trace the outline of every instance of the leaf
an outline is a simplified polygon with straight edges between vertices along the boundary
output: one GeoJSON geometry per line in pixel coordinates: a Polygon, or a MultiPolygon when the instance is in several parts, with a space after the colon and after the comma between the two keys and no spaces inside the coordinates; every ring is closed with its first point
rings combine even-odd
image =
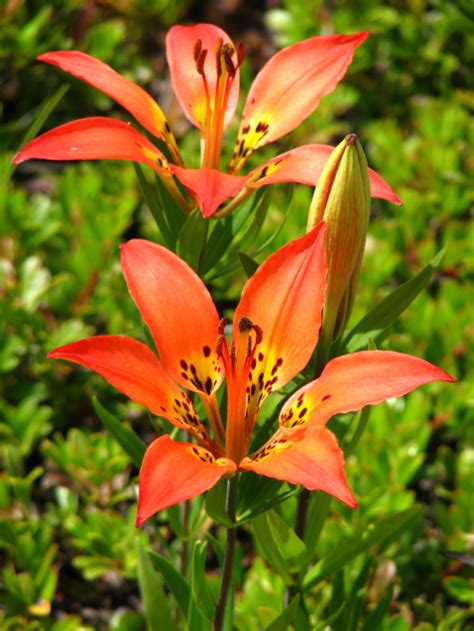
{"type": "MultiPolygon", "coordinates": [[[[161,573],[166,584],[175,598],[178,605],[185,618],[187,618],[191,605],[190,602],[192,598],[191,588],[189,583],[171,563],[155,551],[149,550],[148,553],[151,559],[157,568],[161,573]]],[[[193,613],[193,624],[199,625],[197,628],[205,630],[209,628],[209,622],[206,618],[197,604],[193,604],[192,607],[195,608],[195,613],[193,613]]]]}
{"type": "Polygon", "coordinates": [[[391,602],[393,594],[393,585],[390,585],[387,589],[386,593],[378,603],[374,610],[367,616],[361,628],[361,631],[371,631],[374,629],[382,628],[382,624],[391,602]]]}
{"type": "Polygon", "coordinates": [[[207,583],[205,573],[205,566],[207,545],[207,541],[196,541],[193,549],[191,573],[191,594],[190,605],[188,613],[188,629],[191,631],[201,629],[205,631],[209,628],[209,621],[212,617],[214,612],[215,603],[207,583]],[[202,617],[196,604],[203,604],[206,612],[208,621],[205,627],[202,627],[202,617]]]}
{"type": "Polygon", "coordinates": [[[343,601],[339,608],[333,613],[325,620],[317,624],[311,631],[325,631],[328,629],[332,629],[331,625],[338,620],[338,619],[344,611],[346,607],[346,603],[343,601]]]}
{"type": "Polygon", "coordinates": [[[161,578],[154,568],[154,566],[148,554],[144,549],[139,541],[137,541],[137,574],[139,587],[145,613],[147,624],[147,628],[151,631],[158,629],[173,629],[174,623],[167,599],[163,589],[161,578]]]}
{"type": "Polygon", "coordinates": [[[174,250],[176,245],[176,239],[173,239],[173,234],[168,224],[167,219],[164,213],[163,206],[157,189],[154,189],[150,184],[140,165],[134,162],[133,164],[138,180],[140,189],[144,199],[168,247],[174,250]]]}
{"type": "MultiPolygon", "coordinates": [[[[40,108],[39,112],[31,124],[22,138],[17,149],[16,153],[26,144],[36,136],[52,112],[69,89],[70,85],[64,84],[54,93],[52,97],[44,102],[40,108]]],[[[2,175],[0,175],[0,184],[3,184],[7,182],[17,167],[11,161],[8,162],[2,175]]]]}
{"type": "Polygon", "coordinates": [[[285,580],[290,581],[292,571],[299,569],[300,565],[306,558],[306,548],[303,542],[277,513],[273,510],[270,510],[254,519],[252,523],[255,536],[263,555],[269,563],[285,580]]]}
{"type": "Polygon", "coordinates": [[[446,250],[444,248],[434,257],[432,261],[415,276],[399,287],[385,298],[356,325],[349,333],[343,343],[349,353],[365,348],[370,338],[375,338],[395,320],[413,301],[428,284],[433,274],[439,266],[446,250]]]}
{"type": "Polygon", "coordinates": [[[266,627],[266,631],[287,631],[287,630],[294,619],[298,608],[300,596],[296,595],[291,601],[287,608],[280,614],[278,616],[271,624],[266,627]]]}
{"type": "Polygon", "coordinates": [[[124,425],[102,406],[96,397],[93,397],[92,401],[94,409],[102,422],[124,450],[129,456],[135,466],[139,469],[146,450],[146,445],[137,435],[133,430],[124,425]]]}
{"type": "Polygon", "coordinates": [[[420,508],[416,506],[383,519],[376,525],[371,525],[362,533],[344,542],[344,545],[339,545],[336,549],[331,551],[317,563],[315,567],[307,573],[302,582],[302,588],[306,590],[327,578],[334,575],[337,571],[359,555],[374,546],[383,547],[396,540],[401,533],[417,519],[420,513],[420,508]]]}
{"type": "Polygon", "coordinates": [[[259,266],[259,264],[252,258],[243,252],[238,251],[238,256],[241,264],[248,278],[249,278],[255,273],[259,266]]]}
{"type": "Polygon", "coordinates": [[[179,233],[177,244],[177,254],[183,259],[197,272],[201,266],[201,260],[203,249],[206,239],[208,227],[208,220],[203,217],[198,209],[195,209],[187,218],[179,233]]]}
{"type": "Polygon", "coordinates": [[[212,488],[207,492],[205,506],[206,511],[211,519],[227,527],[232,527],[235,525],[229,518],[226,509],[226,481],[221,480],[212,488]]]}

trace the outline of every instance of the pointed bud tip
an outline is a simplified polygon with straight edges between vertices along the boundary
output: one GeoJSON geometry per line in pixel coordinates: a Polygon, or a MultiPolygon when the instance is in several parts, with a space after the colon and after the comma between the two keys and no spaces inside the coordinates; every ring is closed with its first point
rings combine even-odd
{"type": "Polygon", "coordinates": [[[345,139],[346,146],[353,144],[357,141],[357,135],[354,133],[350,133],[352,134],[348,134],[345,139]]]}

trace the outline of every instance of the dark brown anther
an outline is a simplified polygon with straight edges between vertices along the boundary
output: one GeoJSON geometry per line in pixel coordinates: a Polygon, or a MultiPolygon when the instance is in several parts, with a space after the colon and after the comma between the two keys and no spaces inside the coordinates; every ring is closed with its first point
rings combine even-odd
{"type": "Polygon", "coordinates": [[[202,75],[204,75],[204,65],[207,54],[207,49],[203,49],[205,50],[201,50],[198,58],[196,61],[196,68],[198,73],[202,75]]]}
{"type": "Polygon", "coordinates": [[[218,327],[218,331],[219,335],[223,336],[225,332],[225,327],[230,323],[230,319],[227,317],[223,317],[219,322],[218,327]]]}
{"type": "Polygon", "coordinates": [[[256,344],[260,344],[262,342],[263,338],[263,332],[261,328],[257,325],[253,325],[253,328],[255,332],[256,336],[256,344]]]}
{"type": "Polygon", "coordinates": [[[235,76],[236,70],[236,69],[230,55],[224,54],[224,59],[228,75],[232,78],[235,76]]]}
{"type": "Polygon", "coordinates": [[[202,48],[202,41],[201,39],[197,39],[194,45],[193,50],[193,57],[195,62],[197,62],[199,58],[202,48]]]}
{"type": "Polygon", "coordinates": [[[243,42],[239,40],[237,47],[237,67],[239,67],[242,63],[245,57],[245,46],[243,42]]]}
{"type": "Polygon", "coordinates": [[[240,333],[243,333],[250,330],[254,328],[252,321],[248,318],[244,316],[245,317],[241,317],[238,324],[238,328],[240,333]]]}
{"type": "Polygon", "coordinates": [[[223,42],[222,38],[219,38],[216,43],[215,51],[216,55],[216,68],[217,78],[218,76],[219,78],[222,73],[221,57],[222,53],[223,46],[223,42]]]}

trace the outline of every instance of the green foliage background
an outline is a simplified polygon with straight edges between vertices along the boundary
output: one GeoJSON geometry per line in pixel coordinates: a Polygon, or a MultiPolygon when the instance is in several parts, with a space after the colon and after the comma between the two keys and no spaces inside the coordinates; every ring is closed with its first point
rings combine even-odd
{"type": "MultiPolygon", "coordinates": [[[[345,80],[290,137],[261,151],[266,158],[287,147],[312,142],[337,143],[348,131],[357,133],[368,155],[369,164],[385,177],[405,203],[399,208],[375,200],[354,323],[389,292],[418,272],[446,243],[447,251],[431,284],[377,345],[414,354],[440,365],[460,381],[455,385],[435,384],[373,410],[364,436],[346,462],[349,482],[360,505],[355,513],[333,502],[310,567],[371,529],[379,520],[416,505],[421,507],[401,536],[366,551],[309,589],[312,625],[332,618],[333,629],[469,629],[474,619],[472,566],[443,556],[445,550],[474,553],[474,477],[472,359],[473,322],[468,289],[473,277],[472,184],[474,20],[471,2],[409,0],[405,2],[292,0],[278,3],[217,2],[118,0],[107,2],[4,0],[0,9],[1,179],[0,196],[0,627],[5,630],[145,629],[139,598],[147,602],[145,585],[153,584],[159,611],[150,629],[176,620],[171,598],[160,577],[143,559],[137,564],[137,544],[148,544],[176,564],[183,538],[190,534],[208,542],[207,552],[192,551],[208,570],[206,588],[212,596],[218,585],[217,562],[223,534],[203,518],[201,499],[192,504],[188,533],[181,531],[178,508],[159,514],[156,528],[133,529],[137,471],[127,454],[104,429],[90,401],[93,395],[149,443],[156,433],[145,411],[123,398],[98,377],[64,363],[45,360],[50,349],[95,333],[125,334],[144,340],[144,329],[121,276],[118,260],[118,243],[137,235],[160,241],[160,235],[140,195],[133,166],[123,163],[27,163],[13,173],[10,161],[22,137],[52,95],[66,83],[71,85],[43,126],[43,131],[74,118],[97,114],[127,117],[102,94],[34,60],[39,53],[57,49],[79,49],[97,56],[148,89],[161,102],[191,165],[199,143],[172,97],[163,50],[165,30],[176,22],[214,21],[247,45],[248,59],[243,70],[243,92],[272,51],[315,34],[369,29],[370,37],[359,50],[345,80]]],[[[262,547],[268,523],[240,526],[235,607],[237,629],[268,629],[282,607],[286,568],[262,547]]],[[[272,249],[303,233],[311,190],[297,186],[289,209],[284,187],[275,189],[267,221],[255,250],[278,228],[277,240],[257,257],[260,262],[272,249]]],[[[222,311],[236,303],[245,275],[241,268],[211,285],[222,311]]],[[[294,523],[295,497],[277,508],[281,525],[294,523]]],[[[229,128],[225,150],[230,154],[238,123],[229,128]]],[[[195,596],[205,611],[207,592],[195,596]]],[[[340,418],[332,427],[343,428],[349,419],[340,418]]]]}

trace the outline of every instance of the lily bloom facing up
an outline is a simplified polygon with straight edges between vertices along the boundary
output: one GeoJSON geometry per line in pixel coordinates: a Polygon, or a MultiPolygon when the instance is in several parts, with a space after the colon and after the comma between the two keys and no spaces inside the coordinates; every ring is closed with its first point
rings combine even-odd
{"type": "MultiPolygon", "coordinates": [[[[171,161],[143,134],[120,120],[101,117],[83,118],[55,128],[27,144],[13,159],[16,164],[33,158],[52,160],[121,159],[143,163],[154,169],[187,213],[197,204],[205,217],[213,216],[223,202],[238,195],[237,204],[259,187],[271,183],[292,181],[314,186],[332,149],[326,145],[305,145],[275,157],[244,175],[238,175],[250,154],[261,146],[274,141],[292,130],[314,111],[322,97],[332,92],[347,70],[355,50],[366,39],[367,34],[316,36],[277,52],[258,74],[247,97],[232,159],[226,172],[219,171],[223,131],[234,115],[239,95],[239,69],[244,57],[243,45],[235,46],[223,30],[209,23],[192,26],[174,26],[166,36],[166,51],[174,90],[188,120],[200,130],[202,137],[201,169],[185,169],[175,138],[165,115],[155,101],[140,87],[117,73],[102,61],[78,51],[49,52],[39,56],[39,60],[56,66],[102,91],[126,109],[144,129],[167,145],[171,161]],[[191,202],[184,199],[173,177],[178,178],[188,191],[191,202]]],[[[400,204],[398,197],[378,175],[371,171],[371,194],[400,204]]],[[[231,203],[216,215],[229,213],[236,205],[231,203]]]]}
{"type": "Polygon", "coordinates": [[[69,360],[94,370],[127,396],[179,428],[188,430],[195,442],[177,443],[167,435],[160,436],[147,448],[140,472],[137,526],[162,509],[206,491],[215,485],[220,478],[232,476],[240,469],[326,492],[354,509],[356,502],[346,482],[343,454],[325,423],[335,414],[358,410],[367,405],[405,394],[418,386],[436,380],[453,381],[447,373],[423,360],[397,352],[375,351],[360,352],[330,360],[319,378],[296,391],[281,409],[278,428],[270,440],[249,455],[249,445],[258,412],[266,397],[289,382],[306,366],[317,343],[325,288],[326,269],[323,250],[324,224],[320,224],[305,236],[286,245],[269,257],[247,282],[236,310],[230,340],[224,335],[225,320],[221,320],[203,282],[183,261],[165,248],[143,240],[131,240],[121,248],[122,267],[129,291],[153,337],[160,359],[144,344],[123,336],[97,336],[64,346],[49,353],[49,357],[69,360]],[[216,392],[225,379],[227,386],[227,415],[224,423],[217,404],[216,392]],[[208,424],[199,418],[186,390],[197,393],[207,414],[208,424]]]}

